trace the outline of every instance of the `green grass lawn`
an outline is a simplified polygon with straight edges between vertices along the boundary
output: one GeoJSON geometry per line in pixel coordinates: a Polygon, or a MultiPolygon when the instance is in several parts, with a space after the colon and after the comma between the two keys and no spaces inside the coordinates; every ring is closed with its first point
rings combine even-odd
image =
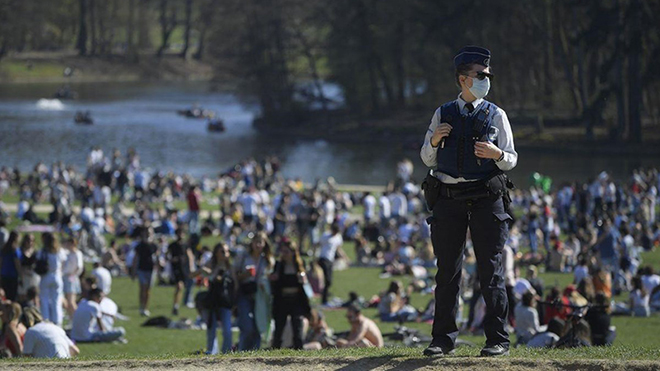
{"type": "Polygon", "coordinates": [[[31,68],[28,67],[28,64],[22,61],[6,60],[0,63],[0,71],[13,79],[48,79],[57,78],[62,76],[64,67],[61,63],[46,61],[34,61],[31,68]]]}
{"type": "MultiPolygon", "coordinates": [[[[116,278],[113,283],[111,298],[116,301],[124,314],[130,317],[129,322],[117,321],[118,325],[126,328],[128,344],[80,344],[83,359],[112,359],[120,357],[143,358],[161,358],[189,356],[205,347],[205,332],[197,330],[181,330],[140,327],[144,319],[138,315],[138,283],[127,278],[116,278]]],[[[514,350],[512,355],[522,357],[565,358],[657,359],[660,351],[660,336],[656,333],[660,327],[660,316],[656,315],[650,318],[614,317],[612,322],[617,328],[616,347],[575,350],[531,350],[522,348],[514,350]]],[[[334,295],[345,298],[351,290],[367,298],[385,289],[391,280],[379,278],[380,268],[351,268],[347,270],[335,272],[335,281],[332,291],[334,295]]],[[[171,316],[173,288],[169,286],[155,286],[152,291],[150,310],[153,316],[171,316]]],[[[329,310],[324,312],[329,324],[336,332],[347,331],[349,327],[342,310],[329,310]]],[[[540,276],[545,280],[547,286],[557,283],[562,287],[571,282],[572,274],[545,273],[540,276]]],[[[404,349],[396,348],[391,350],[377,351],[370,351],[369,355],[387,355],[392,353],[399,357],[413,357],[420,354],[421,349],[404,349]]],[[[383,333],[394,331],[395,323],[381,323],[377,318],[376,309],[365,309],[365,315],[376,320],[383,333]]],[[[299,353],[291,351],[262,351],[255,354],[266,356],[295,355],[312,356],[307,353],[299,353]]],[[[419,308],[424,307],[431,297],[413,293],[412,304],[419,308]]],[[[422,323],[412,323],[405,325],[430,334],[431,325],[422,323]]],[[[338,354],[359,356],[363,353],[323,351],[313,356],[330,356],[338,354]]],[[[179,316],[193,319],[197,316],[194,310],[182,307],[179,316]]],[[[462,336],[461,338],[475,343],[480,346],[484,343],[484,336],[462,336]]],[[[459,355],[478,355],[477,347],[460,350],[459,355]]],[[[658,251],[644,254],[645,259],[651,260],[660,255],[658,251]]],[[[213,241],[204,239],[202,243],[212,245],[213,241]]],[[[352,254],[351,246],[345,246],[347,253],[352,254]]],[[[404,283],[408,283],[409,278],[401,278],[404,283]]],[[[238,333],[234,333],[234,342],[236,342],[238,333]]]]}
{"type": "MultiPolygon", "coordinates": [[[[161,358],[189,356],[205,347],[205,332],[193,330],[171,330],[140,327],[144,319],[138,315],[138,283],[127,278],[116,278],[113,283],[111,298],[116,301],[124,314],[130,317],[129,322],[118,321],[117,326],[123,326],[127,331],[128,344],[80,344],[83,359],[141,358],[161,358]]],[[[552,358],[575,358],[659,359],[660,337],[656,332],[660,329],[660,316],[655,315],[650,318],[613,317],[612,324],[617,327],[616,347],[575,350],[543,350],[515,349],[512,356],[552,358]]],[[[391,279],[379,279],[380,268],[356,268],[335,272],[335,281],[332,288],[333,295],[346,299],[351,290],[368,299],[386,289],[391,279]]],[[[153,288],[150,309],[153,316],[171,316],[172,298],[174,289],[170,286],[157,286],[153,288]]],[[[380,356],[413,357],[420,353],[422,349],[395,348],[381,351],[331,351],[315,352],[313,356],[333,356],[339,354],[350,356],[361,356],[365,354],[380,356]]],[[[349,327],[343,310],[330,310],[325,312],[328,323],[336,332],[347,331],[349,327]]],[[[544,280],[546,288],[556,285],[562,288],[572,282],[572,274],[544,272],[539,275],[544,280]]],[[[365,309],[365,315],[376,320],[383,333],[393,332],[396,323],[380,323],[375,309],[365,309]]],[[[660,270],[660,251],[643,254],[643,264],[650,264],[660,270]]],[[[421,309],[429,302],[431,296],[414,293],[411,298],[412,305],[421,309]]],[[[310,355],[310,353],[298,353],[290,351],[259,351],[258,355],[268,356],[291,355],[310,355]]],[[[431,325],[422,323],[405,324],[430,335],[431,325]]],[[[193,310],[182,306],[179,316],[194,319],[197,313],[193,310]]],[[[460,336],[465,339],[481,346],[485,340],[483,336],[460,336]]],[[[211,247],[221,240],[217,237],[202,238],[202,244],[211,247]]],[[[354,259],[353,243],[346,243],[343,248],[350,258],[354,259]]],[[[459,355],[478,355],[478,348],[460,350],[459,355]]],[[[217,206],[205,201],[202,207],[207,210],[217,210],[217,206]]],[[[13,200],[10,193],[3,196],[3,201],[11,204],[13,200]]],[[[176,201],[175,207],[186,209],[185,201],[176,201]]],[[[361,205],[350,211],[355,214],[361,214],[361,205]]],[[[13,228],[21,223],[13,219],[8,227],[13,228]]],[[[405,285],[411,280],[407,277],[398,277],[405,285]]],[[[617,300],[627,300],[627,294],[618,295],[617,300]]],[[[204,194],[205,200],[213,199],[213,194],[204,194]]],[[[234,343],[239,335],[234,332],[234,343]]],[[[44,219],[47,215],[38,215],[44,219]]]]}

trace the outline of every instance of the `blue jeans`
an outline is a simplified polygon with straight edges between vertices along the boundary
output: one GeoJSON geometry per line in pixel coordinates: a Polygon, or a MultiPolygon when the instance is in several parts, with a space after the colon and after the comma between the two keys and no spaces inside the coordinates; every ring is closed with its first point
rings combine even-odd
{"type": "Polygon", "coordinates": [[[532,253],[536,253],[538,250],[538,242],[537,237],[535,229],[532,233],[532,231],[528,232],[528,235],[530,244],[530,248],[532,252],[532,253]]]}
{"type": "Polygon", "coordinates": [[[189,233],[193,234],[199,232],[199,211],[189,211],[189,219],[188,223],[189,229],[189,233]]]}
{"type": "Polygon", "coordinates": [[[259,349],[261,344],[261,336],[256,326],[254,309],[255,305],[254,298],[243,295],[239,295],[237,301],[238,325],[240,332],[238,350],[242,351],[259,349]]]}
{"type": "Polygon", "coordinates": [[[222,352],[227,353],[231,351],[232,345],[232,336],[231,325],[232,313],[230,309],[226,308],[218,308],[213,310],[206,310],[202,312],[202,314],[207,324],[207,354],[215,355],[219,353],[218,345],[216,337],[218,326],[218,321],[220,321],[222,326],[222,335],[223,337],[222,352]]]}
{"type": "Polygon", "coordinates": [[[194,280],[189,277],[185,279],[184,284],[184,289],[185,287],[183,298],[182,297],[184,306],[188,303],[193,303],[193,290],[194,280]]]}
{"type": "Polygon", "coordinates": [[[112,342],[124,336],[126,331],[121,327],[117,327],[107,331],[101,332],[93,332],[91,340],[93,342],[112,342]]]}

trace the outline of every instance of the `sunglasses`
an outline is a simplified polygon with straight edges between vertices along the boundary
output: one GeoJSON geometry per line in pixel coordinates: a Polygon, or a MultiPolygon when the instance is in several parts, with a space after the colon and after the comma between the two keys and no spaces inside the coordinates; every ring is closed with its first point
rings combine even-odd
{"type": "Polygon", "coordinates": [[[493,80],[494,78],[494,74],[489,73],[481,71],[474,73],[477,75],[474,77],[466,74],[465,76],[471,77],[475,78],[479,80],[483,80],[486,78],[490,78],[488,79],[493,80]]]}

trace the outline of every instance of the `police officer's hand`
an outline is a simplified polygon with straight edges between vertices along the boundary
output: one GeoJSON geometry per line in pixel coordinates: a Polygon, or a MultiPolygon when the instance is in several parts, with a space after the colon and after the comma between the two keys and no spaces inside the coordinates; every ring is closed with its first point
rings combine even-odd
{"type": "Polygon", "coordinates": [[[451,131],[452,130],[452,126],[447,123],[440,123],[435,130],[431,139],[431,144],[433,147],[437,147],[443,138],[447,137],[451,131]]]}
{"type": "Polygon", "coordinates": [[[475,142],[475,154],[478,158],[489,159],[499,159],[502,154],[502,150],[500,149],[492,143],[488,142],[475,142]]]}

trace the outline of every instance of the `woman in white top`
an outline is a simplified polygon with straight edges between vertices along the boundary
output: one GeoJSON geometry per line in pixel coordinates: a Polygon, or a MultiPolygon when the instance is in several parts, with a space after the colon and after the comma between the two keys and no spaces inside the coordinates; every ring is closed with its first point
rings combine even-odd
{"type": "Polygon", "coordinates": [[[83,271],[83,256],[81,251],[77,247],[77,240],[70,238],[64,242],[66,260],[63,265],[63,289],[65,297],[65,305],[68,315],[73,319],[73,315],[77,308],[77,297],[81,292],[81,283],[79,278],[83,271]]]}
{"type": "Polygon", "coordinates": [[[53,234],[49,232],[45,232],[41,236],[43,247],[40,253],[39,259],[47,261],[47,271],[42,277],[40,284],[40,295],[41,311],[43,318],[48,320],[61,327],[63,318],[63,310],[62,306],[63,294],[62,269],[62,265],[66,257],[61,250],[57,241],[53,234]]]}
{"type": "Polygon", "coordinates": [[[633,290],[630,293],[630,308],[632,316],[641,317],[650,317],[650,295],[644,288],[640,277],[637,276],[632,279],[633,290]]]}

